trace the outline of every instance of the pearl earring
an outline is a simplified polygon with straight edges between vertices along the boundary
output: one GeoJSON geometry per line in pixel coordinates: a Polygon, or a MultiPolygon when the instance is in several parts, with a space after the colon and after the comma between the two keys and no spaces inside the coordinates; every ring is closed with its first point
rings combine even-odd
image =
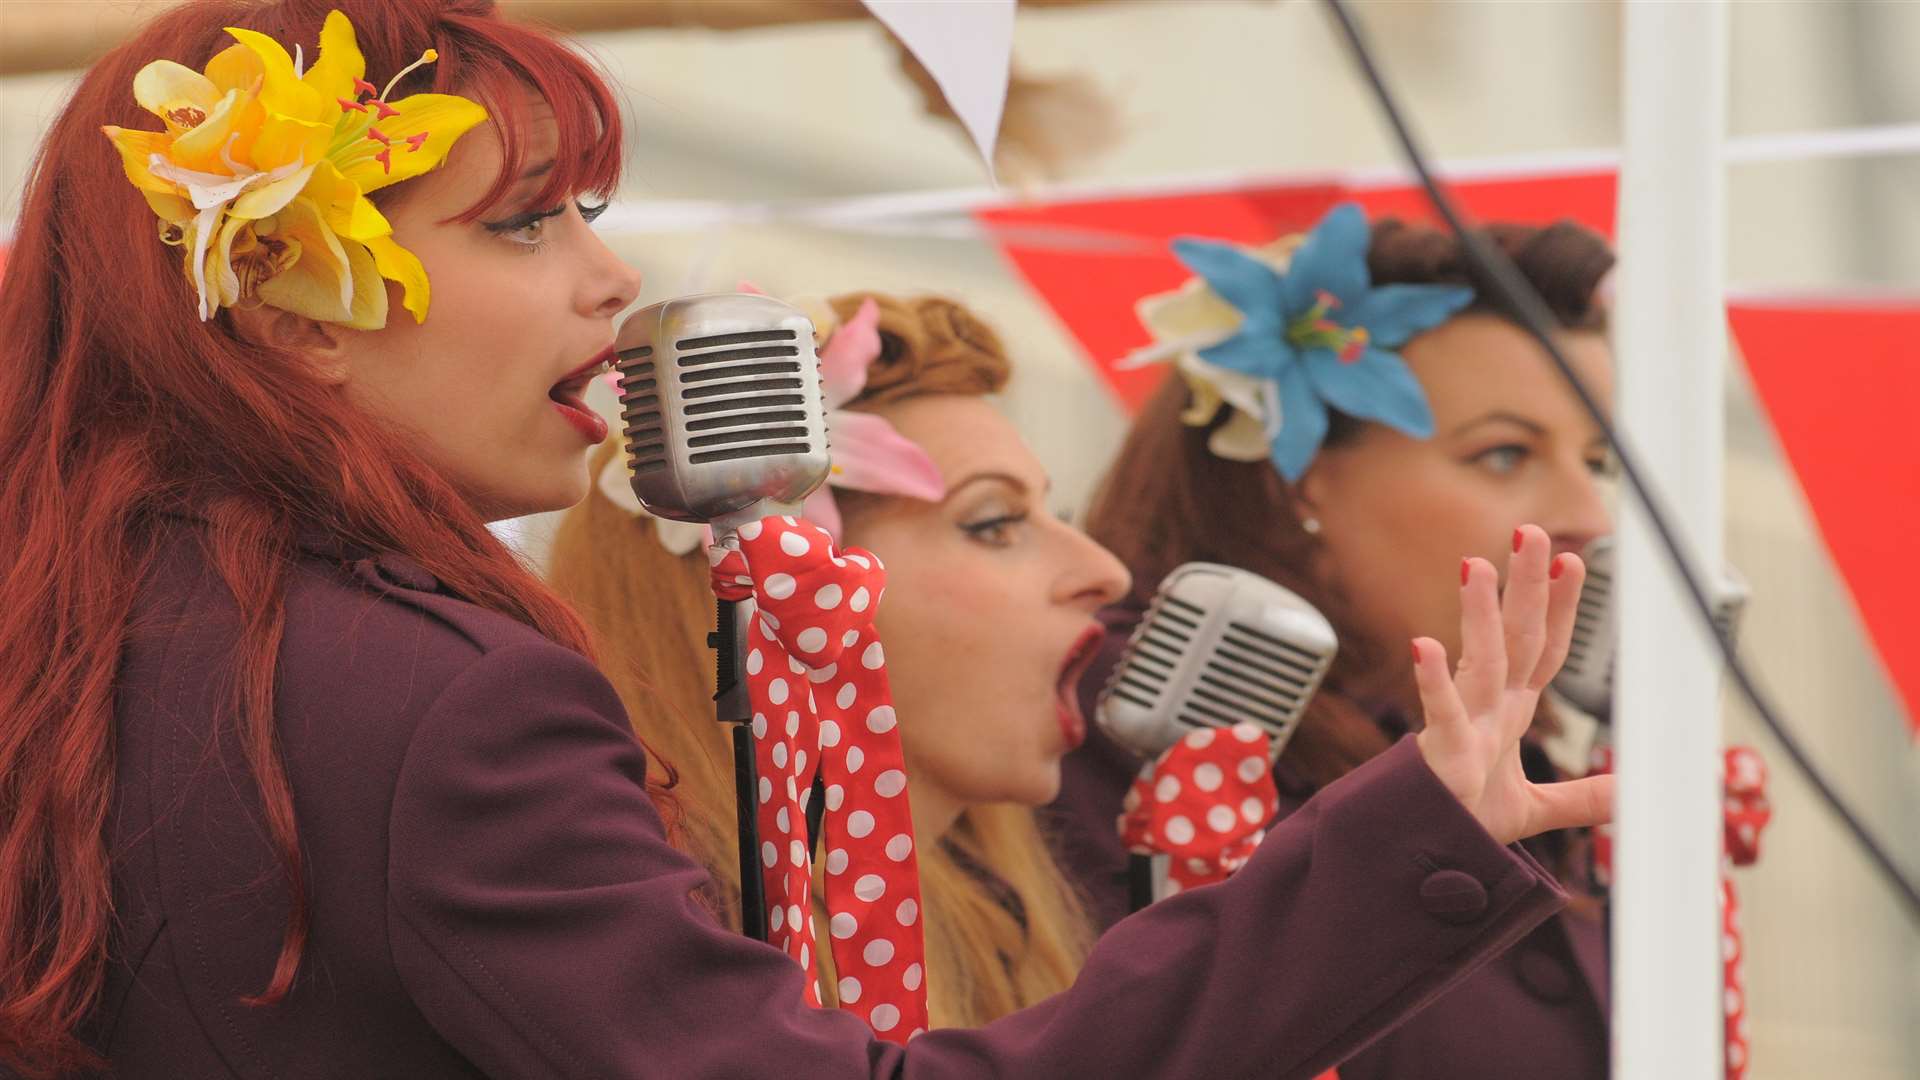
{"type": "Polygon", "coordinates": [[[1304,518],[1300,521],[1300,525],[1303,531],[1310,535],[1319,535],[1321,531],[1321,524],[1317,518],[1309,516],[1304,518]]]}

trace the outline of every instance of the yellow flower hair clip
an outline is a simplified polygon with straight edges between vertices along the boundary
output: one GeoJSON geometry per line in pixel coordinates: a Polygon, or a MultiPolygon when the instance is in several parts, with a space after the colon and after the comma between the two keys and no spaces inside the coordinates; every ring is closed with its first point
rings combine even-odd
{"type": "Polygon", "coordinates": [[[385,326],[388,306],[385,278],[403,285],[405,307],[423,322],[431,294],[420,260],[392,239],[392,228],[366,194],[422,174],[441,164],[457,139],[488,116],[480,105],[461,96],[427,93],[386,101],[401,77],[438,58],[431,48],[378,91],[365,80],[365,61],[348,18],[336,9],[324,21],[318,54],[309,68],[269,37],[248,29],[227,28],[238,43],[213,56],[201,73],[169,60],[154,60],[136,75],[133,88],[137,103],[166,122],[163,132],[104,127],[120,152],[126,174],[159,217],[162,240],[185,250],[185,270],[196,286],[203,321],[224,306],[266,304],[318,320],[369,330],[385,326]]]}

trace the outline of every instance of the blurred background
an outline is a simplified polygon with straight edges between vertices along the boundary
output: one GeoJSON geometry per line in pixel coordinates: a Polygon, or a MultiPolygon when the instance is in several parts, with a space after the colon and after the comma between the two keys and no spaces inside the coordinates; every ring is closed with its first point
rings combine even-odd
{"type": "MultiPolygon", "coordinates": [[[[1126,417],[1077,344],[989,241],[970,228],[854,231],[773,220],[695,218],[679,200],[748,204],[983,187],[981,162],[955,125],[934,118],[881,26],[867,18],[806,19],[837,4],[659,0],[591,4],[533,0],[508,6],[573,28],[625,88],[632,156],[618,206],[602,223],[612,245],[646,274],[643,303],[751,278],[776,296],[820,295],[858,288],[950,294],[977,308],[1004,333],[1017,361],[1007,407],[1054,475],[1060,511],[1077,514],[1123,430],[1126,417]],[[748,9],[771,9],[773,26],[633,25],[755,22],[748,9]]],[[[1055,179],[1098,186],[1173,176],[1395,167],[1389,139],[1320,6],[1295,0],[1139,0],[1022,7],[1016,27],[1015,69],[1030,80],[1076,80],[1101,106],[1068,126],[1085,137],[1050,169],[1055,179]]],[[[1725,735],[1770,757],[1775,812],[1758,866],[1740,871],[1753,1078],[1920,1077],[1920,933],[1742,707],[1728,705],[1725,735]]],[[[1754,587],[1741,645],[1818,760],[1908,868],[1920,865],[1920,764],[1913,733],[1737,358],[1727,389],[1727,556],[1754,587]]],[[[1620,4],[1611,1],[1383,2],[1355,4],[1431,151],[1448,160],[1617,146],[1620,136],[1620,4]]],[[[1729,172],[1729,283],[1740,292],[1920,292],[1920,158],[1890,157],[1735,165],[1729,172]]],[[[1920,71],[1908,59],[1920,33],[1920,4],[1751,0],[1732,5],[1730,135],[1764,135],[1920,121],[1920,71]]],[[[125,0],[3,0],[0,4],[0,218],[11,225],[34,150],[79,66],[156,5],[125,0]]],[[[1905,459],[1863,479],[1896,504],[1920,500],[1920,462],[1905,459]]],[[[1047,176],[1046,163],[1006,161],[1010,194],[1047,176]]],[[[539,559],[550,521],[515,522],[516,542],[539,559]]]]}

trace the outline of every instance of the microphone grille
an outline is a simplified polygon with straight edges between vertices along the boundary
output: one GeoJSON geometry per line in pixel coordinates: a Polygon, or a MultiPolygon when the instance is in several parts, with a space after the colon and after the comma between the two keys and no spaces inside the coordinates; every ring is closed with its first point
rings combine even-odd
{"type": "Polygon", "coordinates": [[[651,345],[619,350],[616,363],[627,451],[633,472],[637,474],[656,472],[668,468],[666,438],[651,345]]]}
{"type": "Polygon", "coordinates": [[[1568,662],[1584,670],[1602,656],[1610,666],[1613,660],[1608,615],[1613,599],[1614,582],[1610,557],[1600,557],[1589,563],[1587,575],[1576,609],[1568,662]]]}
{"type": "Polygon", "coordinates": [[[1233,706],[1239,709],[1239,719],[1257,723],[1277,740],[1289,734],[1318,686],[1332,656],[1311,651],[1291,641],[1237,620],[1228,620],[1215,648],[1185,703],[1179,718],[1193,728],[1234,722],[1233,706]]]}
{"type": "Polygon", "coordinates": [[[1176,569],[1161,585],[1108,682],[1099,705],[1099,720],[1115,738],[1143,754],[1156,754],[1191,731],[1251,721],[1265,729],[1279,749],[1289,737],[1329,667],[1338,646],[1331,627],[1316,610],[1288,590],[1246,571],[1196,562],[1176,569]]]}
{"type": "Polygon", "coordinates": [[[634,313],[623,326],[617,343],[620,401],[635,493],[651,513],[679,520],[707,521],[766,502],[795,505],[826,478],[830,465],[821,378],[811,325],[802,313],[772,298],[747,294],[711,294],[666,301],[634,313]]]}
{"type": "Polygon", "coordinates": [[[1206,615],[1204,610],[1193,604],[1165,595],[1155,597],[1141,623],[1128,643],[1125,655],[1113,673],[1105,694],[1149,710],[1159,710],[1165,707],[1175,673],[1206,615]]]}
{"type": "MultiPolygon", "coordinates": [[[[1619,647],[1616,608],[1617,573],[1614,537],[1608,536],[1591,541],[1581,553],[1586,566],[1586,579],[1577,605],[1567,659],[1553,681],[1553,690],[1574,706],[1604,722],[1610,718],[1619,647]]],[[[1711,583],[1709,597],[1714,625],[1722,636],[1734,642],[1750,593],[1749,585],[1736,569],[1727,566],[1719,579],[1711,583]]]]}
{"type": "MultiPolygon", "coordinates": [[[[674,342],[675,375],[671,403],[683,418],[688,463],[694,464],[808,453],[814,449],[805,393],[809,380],[819,379],[810,339],[803,356],[799,332],[791,327],[684,339],[674,342]]],[[[636,473],[666,468],[668,443],[653,346],[640,346],[618,353],[625,432],[636,473]]]]}
{"type": "Polygon", "coordinates": [[[1604,717],[1609,710],[1617,654],[1614,612],[1615,568],[1613,537],[1601,537],[1589,543],[1581,553],[1587,574],[1576,608],[1567,658],[1553,680],[1554,689],[1576,707],[1596,717],[1604,717]]]}

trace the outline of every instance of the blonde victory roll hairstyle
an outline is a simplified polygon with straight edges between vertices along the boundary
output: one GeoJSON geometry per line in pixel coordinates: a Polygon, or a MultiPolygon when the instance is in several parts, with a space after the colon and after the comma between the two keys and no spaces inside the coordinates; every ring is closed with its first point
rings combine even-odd
{"type": "MultiPolygon", "coordinates": [[[[713,653],[704,645],[715,614],[704,551],[675,556],[658,542],[653,522],[614,504],[594,486],[586,500],[565,514],[555,537],[549,574],[553,586],[572,601],[594,631],[601,664],[626,706],[638,734],[675,766],[683,825],[676,842],[707,868],[713,880],[702,900],[727,924],[739,927],[738,848],[730,734],[712,715],[713,653]]],[[[934,1026],[976,1026],[1046,998],[1070,986],[1091,944],[1091,927],[1072,887],[1054,864],[1030,808],[1004,803],[967,808],[944,837],[920,845],[929,1002],[934,1026]]],[[[992,394],[1005,386],[1010,367],[997,336],[959,304],[930,296],[908,300],[862,293],[834,297],[832,307],[844,321],[869,297],[881,308],[882,352],[854,409],[934,393],[992,394]]],[[[849,523],[880,496],[836,492],[849,523]]],[[[820,951],[822,993],[832,1004],[836,982],[827,950],[820,951]]],[[[621,450],[610,440],[592,458],[595,475],[621,450]]]]}

